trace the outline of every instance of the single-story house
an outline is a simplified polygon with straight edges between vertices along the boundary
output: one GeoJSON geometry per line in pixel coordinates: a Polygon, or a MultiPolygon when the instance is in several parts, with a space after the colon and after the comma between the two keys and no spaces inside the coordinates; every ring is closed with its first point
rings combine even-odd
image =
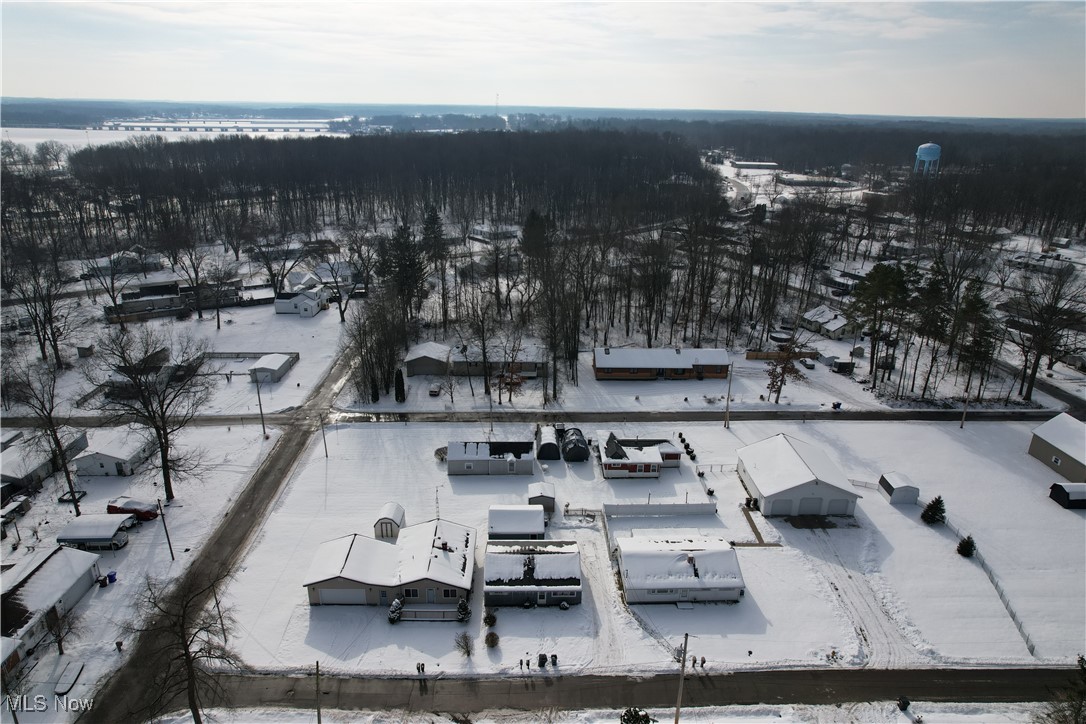
{"type": "Polygon", "coordinates": [[[447,450],[447,469],[449,475],[504,475],[508,474],[529,475],[534,473],[535,468],[534,441],[520,442],[516,441],[494,442],[472,442],[450,441],[447,450]]]}
{"type": "Polygon", "coordinates": [[[593,368],[596,380],[653,380],[661,377],[668,380],[685,379],[727,379],[730,367],[730,357],[727,350],[707,348],[615,348],[605,347],[594,349],[593,368]]]}
{"type": "Polygon", "coordinates": [[[556,499],[555,494],[555,487],[553,483],[541,482],[533,483],[528,486],[528,504],[541,506],[546,513],[553,513],[555,510],[556,499]]]}
{"type": "Polygon", "coordinates": [[[281,292],[275,295],[274,308],[276,314],[297,314],[303,318],[311,318],[327,307],[332,294],[324,286],[311,289],[303,289],[299,291],[281,292]]]}
{"type": "Polygon", "coordinates": [[[1086,509],[1086,483],[1067,483],[1054,483],[1050,488],[1050,498],[1059,503],[1062,507],[1070,509],[1086,509]]]}
{"type": "Polygon", "coordinates": [[[879,491],[891,504],[917,504],[919,497],[919,490],[908,476],[902,473],[894,472],[888,472],[881,475],[879,481],[879,491]]]}
{"type": "Polygon", "coordinates": [[[1066,413],[1061,413],[1033,430],[1031,442],[1028,450],[1029,454],[1039,460],[1071,482],[1086,482],[1086,424],[1066,413]]]}
{"type": "MultiPolygon", "coordinates": [[[[10,437],[7,448],[0,455],[0,482],[10,485],[14,492],[30,491],[37,492],[46,478],[61,470],[51,452],[51,446],[47,437],[39,431],[25,431],[21,435],[10,437]]],[[[59,431],[66,459],[70,461],[79,453],[85,450],[88,444],[87,433],[63,426],[59,431]]]]}
{"type": "MultiPolygon", "coordinates": [[[[435,342],[425,342],[411,348],[404,359],[405,376],[430,375],[479,376],[483,374],[482,354],[479,350],[465,345],[457,349],[435,342]]],[[[536,344],[526,344],[509,358],[498,348],[488,349],[489,370],[491,375],[508,372],[526,378],[534,378],[545,375],[547,367],[545,350],[536,344]]]]}
{"type": "Polygon", "coordinates": [[[757,501],[759,509],[768,516],[817,515],[854,515],[856,501],[860,496],[852,491],[850,482],[838,466],[819,448],[785,434],[778,434],[738,450],[737,472],[748,493],[757,501]]]}
{"type": "Polygon", "coordinates": [[[353,534],[327,541],[319,545],[304,579],[310,605],[372,605],[389,606],[395,598],[406,604],[445,604],[455,607],[460,598],[469,599],[474,570],[476,530],[450,521],[437,519],[402,528],[396,540],[380,540],[361,534],[353,534]]]}
{"type": "Polygon", "coordinates": [[[127,529],[136,523],[136,518],[132,515],[107,514],[83,514],[67,524],[57,536],[57,542],[62,545],[82,550],[117,550],[127,545],[128,539],[127,529]]]}
{"type": "Polygon", "coordinates": [[[405,525],[405,510],[401,505],[395,502],[387,502],[380,511],[374,525],[374,537],[378,539],[397,539],[401,530],[405,525]]]}
{"type": "Polygon", "coordinates": [[[538,446],[537,457],[540,460],[561,460],[561,454],[558,442],[558,434],[556,428],[548,425],[538,429],[537,434],[537,442],[538,446]]]}
{"type": "Polygon", "coordinates": [[[36,647],[47,634],[49,624],[72,609],[102,576],[98,567],[99,555],[59,546],[51,550],[42,550],[20,564],[14,570],[5,572],[0,600],[3,639],[2,670],[5,675],[16,667],[30,649],[36,647]]]}
{"type": "Polygon", "coordinates": [[[279,382],[295,364],[301,355],[295,354],[271,353],[262,356],[255,363],[248,367],[248,371],[251,381],[260,383],[279,382]]]}
{"type": "Polygon", "coordinates": [[[492,541],[487,543],[484,562],[484,605],[489,606],[558,605],[564,602],[570,605],[580,604],[582,599],[580,556],[578,544],[570,540],[492,541]]]}
{"type": "Polygon", "coordinates": [[[88,445],[85,451],[73,460],[79,476],[128,476],[134,474],[135,468],[157,451],[157,445],[154,439],[148,439],[131,426],[118,428],[93,428],[87,432],[88,445]]]}
{"type": "Polygon", "coordinates": [[[543,538],[545,533],[544,508],[540,505],[491,505],[488,514],[488,540],[538,540],[543,538]]]}
{"type": "Polygon", "coordinates": [[[606,431],[598,431],[597,435],[602,470],[605,478],[659,477],[660,468],[675,468],[679,467],[682,450],[669,440],[657,438],[618,438],[614,432],[606,431]]]}
{"type": "Polygon", "coordinates": [[[424,342],[411,348],[404,360],[404,367],[406,376],[426,375],[437,376],[444,376],[450,373],[452,348],[435,342],[424,342]]]}
{"type": "Polygon", "coordinates": [[[672,537],[666,538],[632,537],[616,539],[619,560],[618,564],[627,603],[666,603],[684,601],[737,601],[746,591],[736,552],[726,540],[706,537],[672,537]]]}
{"type": "Polygon", "coordinates": [[[857,325],[848,319],[844,313],[823,304],[802,315],[799,320],[800,326],[809,331],[815,332],[830,339],[839,340],[847,336],[855,335],[858,329],[857,325]]]}
{"type": "Polygon", "coordinates": [[[562,436],[560,445],[563,459],[567,462],[583,462],[588,461],[590,454],[590,447],[585,437],[579,428],[567,428],[564,432],[562,436]]]}

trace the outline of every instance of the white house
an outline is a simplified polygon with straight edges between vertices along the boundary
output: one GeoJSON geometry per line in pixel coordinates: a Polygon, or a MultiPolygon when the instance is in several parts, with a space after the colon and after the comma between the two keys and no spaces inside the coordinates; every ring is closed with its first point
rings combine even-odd
{"type": "Polygon", "coordinates": [[[450,611],[455,615],[455,608],[460,598],[469,598],[474,571],[476,530],[450,521],[437,519],[401,528],[397,538],[380,540],[361,534],[352,534],[324,542],[317,549],[303,583],[311,605],[347,604],[389,606],[394,598],[405,604],[446,604],[431,611],[435,618],[445,618],[450,611]]]}
{"type": "Polygon", "coordinates": [[[750,495],[756,499],[760,510],[767,516],[813,515],[854,515],[856,501],[860,496],[852,491],[849,481],[839,467],[821,450],[810,444],[784,434],[779,434],[739,449],[737,469],[740,479],[750,495]]]}
{"type": "Polygon", "coordinates": [[[857,328],[855,324],[850,321],[844,313],[824,305],[820,305],[802,315],[799,321],[801,327],[810,331],[818,333],[830,339],[839,340],[847,336],[854,334],[857,328]]]}
{"type": "Polygon", "coordinates": [[[277,294],[274,301],[274,309],[277,314],[297,314],[303,318],[311,318],[327,307],[332,294],[324,286],[311,289],[304,289],[299,291],[283,292],[277,294]]]}
{"type": "Polygon", "coordinates": [[[1066,413],[1061,413],[1034,429],[1028,450],[1029,454],[1071,482],[1086,482],[1086,424],[1066,413]]]}
{"type": "Polygon", "coordinates": [[[728,541],[720,538],[673,536],[669,537],[636,537],[616,539],[619,558],[619,569],[627,603],[655,603],[721,601],[738,601],[746,590],[736,553],[728,541]]]}
{"type": "Polygon", "coordinates": [[[534,441],[501,441],[479,442],[450,441],[447,448],[447,471],[449,475],[530,475],[534,473],[535,467],[534,441]]]}
{"type": "Polygon", "coordinates": [[[248,371],[251,381],[263,383],[280,381],[294,365],[301,355],[295,354],[271,353],[262,356],[253,364],[248,367],[248,371]]]}
{"type": "Polygon", "coordinates": [[[544,538],[545,529],[544,510],[542,505],[494,505],[490,506],[488,514],[488,540],[535,540],[544,538]]]}
{"type": "Polygon", "coordinates": [[[93,428],[87,431],[88,444],[86,450],[73,461],[80,476],[128,476],[134,474],[135,468],[156,452],[157,446],[154,440],[145,438],[134,428],[130,426],[115,428],[93,428]]]}
{"type": "Polygon", "coordinates": [[[558,605],[565,603],[573,605],[581,603],[582,593],[579,548],[575,540],[511,540],[495,541],[487,542],[484,563],[484,605],[489,606],[558,605]]]}
{"type": "Polygon", "coordinates": [[[47,620],[69,612],[94,585],[101,576],[98,566],[99,555],[64,547],[58,547],[51,550],[43,549],[4,574],[0,602],[3,638],[2,665],[4,674],[15,668],[26,655],[27,650],[36,647],[48,633],[47,620]]]}

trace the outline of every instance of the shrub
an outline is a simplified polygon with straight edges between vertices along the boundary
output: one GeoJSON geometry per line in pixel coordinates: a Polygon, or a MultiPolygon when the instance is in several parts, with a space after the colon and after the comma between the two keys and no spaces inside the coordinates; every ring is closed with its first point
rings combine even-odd
{"type": "Polygon", "coordinates": [[[484,639],[485,643],[488,648],[494,648],[498,646],[499,642],[499,636],[495,631],[491,631],[486,634],[484,639]]]}
{"type": "Polygon", "coordinates": [[[463,597],[458,601],[457,612],[458,621],[464,622],[470,619],[471,615],[471,610],[467,602],[463,597]]]}
{"type": "Polygon", "coordinates": [[[465,632],[460,632],[454,636],[454,644],[456,649],[464,656],[470,658],[474,651],[474,643],[469,634],[465,632]]]}
{"type": "Polygon", "coordinates": [[[559,608],[564,611],[569,609],[570,605],[567,601],[561,601],[559,604],[559,608]]]}
{"type": "Polygon", "coordinates": [[[974,540],[971,535],[970,535],[960,541],[957,546],[957,552],[962,556],[968,558],[972,557],[976,550],[976,545],[974,540]]]}
{"type": "Polygon", "coordinates": [[[390,624],[394,624],[399,621],[402,615],[402,610],[403,604],[398,598],[393,600],[388,612],[388,620],[390,624]]]}
{"type": "Polygon", "coordinates": [[[631,707],[623,711],[620,717],[620,724],[649,724],[656,721],[643,709],[631,707]]]}
{"type": "Polygon", "coordinates": [[[927,505],[921,515],[921,520],[927,524],[944,523],[946,519],[945,505],[941,496],[937,496],[927,505]]]}
{"type": "Polygon", "coordinates": [[[397,403],[402,403],[406,401],[406,396],[405,383],[402,369],[397,369],[395,377],[395,399],[397,403]]]}
{"type": "Polygon", "coordinates": [[[483,620],[484,624],[488,627],[493,627],[496,623],[496,615],[492,609],[488,609],[485,614],[483,620]]]}

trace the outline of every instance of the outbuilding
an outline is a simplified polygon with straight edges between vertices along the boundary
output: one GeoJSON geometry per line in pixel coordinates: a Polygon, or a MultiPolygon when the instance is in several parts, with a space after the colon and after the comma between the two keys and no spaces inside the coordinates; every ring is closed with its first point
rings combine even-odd
{"type": "Polygon", "coordinates": [[[590,447],[585,437],[579,428],[567,428],[562,436],[560,445],[563,459],[567,462],[584,462],[589,460],[590,454],[590,447]]]}
{"type": "Polygon", "coordinates": [[[625,598],[628,604],[721,601],[737,601],[744,595],[745,587],[736,552],[728,541],[719,537],[643,537],[617,538],[618,562],[625,598]]]}
{"type": "Polygon", "coordinates": [[[756,500],[759,508],[767,516],[820,515],[854,515],[856,501],[860,496],[852,491],[850,482],[839,467],[819,448],[787,435],[779,434],[738,450],[737,472],[748,493],[756,500]]]}
{"type": "Polygon", "coordinates": [[[138,522],[133,515],[115,514],[83,514],[66,525],[57,536],[57,542],[62,545],[82,550],[117,550],[127,545],[128,541],[127,529],[138,522]]]}
{"type": "Polygon", "coordinates": [[[1086,424],[1066,413],[1062,413],[1037,427],[1033,432],[1028,453],[1071,482],[1076,483],[1086,482],[1086,424]]]}
{"type": "Polygon", "coordinates": [[[582,599],[581,571],[578,543],[570,540],[511,540],[493,541],[487,543],[484,564],[484,605],[489,606],[543,606],[567,604],[572,605],[580,604],[582,599]]]}
{"type": "Polygon", "coordinates": [[[491,505],[488,514],[488,540],[534,540],[543,539],[545,532],[545,524],[544,511],[542,505],[491,505]]]}
{"type": "Polygon", "coordinates": [[[427,375],[434,376],[445,376],[451,372],[450,365],[452,351],[450,347],[434,342],[426,342],[412,347],[404,361],[405,376],[427,375]]]}
{"type": "Polygon", "coordinates": [[[529,505],[538,505],[542,507],[545,513],[554,513],[556,506],[555,487],[553,483],[543,482],[532,483],[528,487],[528,501],[529,505]]]}
{"type": "Polygon", "coordinates": [[[259,358],[253,365],[249,366],[248,371],[251,381],[259,383],[279,382],[285,376],[301,356],[297,354],[271,353],[259,358]]]}
{"type": "Polygon", "coordinates": [[[534,473],[535,467],[534,442],[530,441],[475,442],[450,441],[447,450],[447,471],[449,475],[530,475],[534,473]]]}
{"type": "Polygon", "coordinates": [[[919,496],[919,490],[908,476],[902,473],[894,472],[888,472],[881,475],[879,481],[879,491],[891,504],[899,505],[906,504],[917,504],[919,496]]]}
{"type": "Polygon", "coordinates": [[[536,456],[540,460],[561,460],[561,454],[558,443],[558,438],[556,429],[552,426],[547,425],[539,429],[538,436],[538,448],[536,456]]]}
{"type": "Polygon", "coordinates": [[[405,526],[405,510],[401,505],[395,502],[387,502],[380,511],[374,525],[374,538],[381,540],[386,539],[397,540],[401,529],[405,526]]]}
{"type": "Polygon", "coordinates": [[[1070,509],[1086,509],[1086,483],[1067,483],[1054,483],[1050,488],[1050,498],[1059,503],[1062,507],[1070,509]]]}
{"type": "Polygon", "coordinates": [[[135,429],[131,427],[119,428],[93,428],[87,432],[88,445],[86,450],[73,461],[80,476],[131,476],[138,465],[148,459],[157,449],[156,441],[144,437],[135,429]]]}

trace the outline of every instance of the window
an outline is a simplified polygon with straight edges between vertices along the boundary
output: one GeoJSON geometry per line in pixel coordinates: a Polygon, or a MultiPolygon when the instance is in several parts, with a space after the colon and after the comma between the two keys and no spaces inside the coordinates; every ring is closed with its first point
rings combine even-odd
{"type": "Polygon", "coordinates": [[[655,463],[650,466],[650,472],[654,473],[658,472],[658,467],[655,463]]]}
{"type": "Polygon", "coordinates": [[[419,598],[419,589],[415,588],[404,588],[404,598],[419,598]]]}
{"type": "Polygon", "coordinates": [[[1052,462],[1055,466],[1059,467],[1061,464],[1061,458],[1057,456],[1053,456],[1052,458],[1052,462]]]}
{"type": "Polygon", "coordinates": [[[443,598],[450,599],[457,598],[457,591],[454,589],[450,589],[446,588],[448,589],[443,589],[443,598]]]}
{"type": "Polygon", "coordinates": [[[473,470],[473,463],[465,463],[465,470],[469,470],[467,471],[473,470]]]}
{"type": "Polygon", "coordinates": [[[575,598],[578,594],[575,592],[553,592],[550,594],[552,598],[575,598]]]}
{"type": "Polygon", "coordinates": [[[651,595],[668,595],[674,593],[674,589],[649,589],[648,592],[651,595]]]}
{"type": "Polygon", "coordinates": [[[646,467],[642,464],[638,464],[636,468],[636,472],[639,473],[644,473],[646,467]]]}

